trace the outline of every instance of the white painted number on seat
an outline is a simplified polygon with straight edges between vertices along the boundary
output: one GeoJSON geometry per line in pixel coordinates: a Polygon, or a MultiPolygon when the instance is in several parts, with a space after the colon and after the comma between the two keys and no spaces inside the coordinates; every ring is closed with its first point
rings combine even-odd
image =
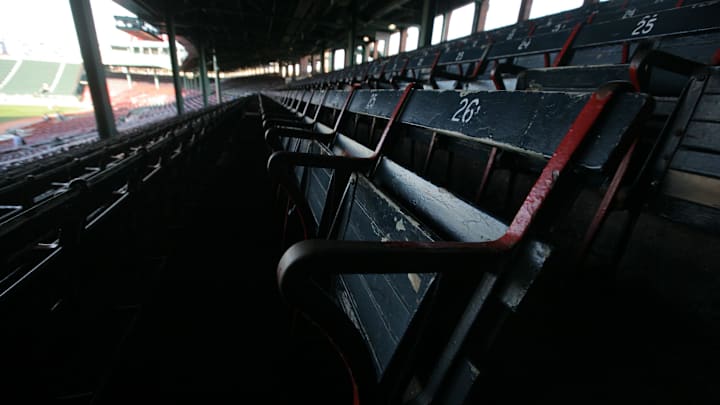
{"type": "Polygon", "coordinates": [[[631,36],[644,35],[649,34],[654,28],[657,21],[657,14],[651,15],[653,16],[648,15],[644,16],[637,24],[636,28],[632,32],[631,36]]]}

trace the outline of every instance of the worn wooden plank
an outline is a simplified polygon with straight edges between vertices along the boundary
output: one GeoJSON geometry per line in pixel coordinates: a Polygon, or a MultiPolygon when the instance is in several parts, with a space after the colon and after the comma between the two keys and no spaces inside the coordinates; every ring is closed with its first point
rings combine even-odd
{"type": "Polygon", "coordinates": [[[676,222],[687,224],[714,234],[718,234],[720,230],[720,210],[691,202],[683,199],[679,199],[669,196],[657,200],[654,205],[654,209],[661,216],[676,222]]]}
{"type": "Polygon", "coordinates": [[[347,110],[356,113],[385,118],[389,118],[402,95],[402,91],[390,90],[365,90],[356,92],[347,110]]]}
{"type": "Polygon", "coordinates": [[[521,73],[518,78],[517,90],[531,89],[536,90],[564,90],[571,89],[594,90],[607,82],[620,80],[629,81],[629,67],[626,65],[600,65],[598,66],[576,66],[536,69],[531,69],[521,73]]]}
{"type": "Polygon", "coordinates": [[[601,23],[585,25],[576,38],[573,48],[576,48],[629,41],[636,41],[640,39],[700,32],[720,29],[717,17],[720,13],[720,2],[716,1],[692,6],[653,12],[643,13],[632,17],[601,23]]]}
{"type": "Polygon", "coordinates": [[[720,111],[720,94],[707,94],[702,97],[699,103],[694,114],[693,119],[696,120],[703,120],[716,122],[720,122],[720,114],[717,113],[720,111]]]}
{"type": "Polygon", "coordinates": [[[713,56],[720,42],[720,32],[705,33],[675,37],[667,37],[662,39],[656,49],[705,64],[711,64],[713,56]]]}
{"type": "Polygon", "coordinates": [[[452,64],[477,61],[482,58],[486,51],[488,45],[483,41],[476,40],[469,43],[465,46],[454,49],[449,49],[443,52],[440,57],[438,63],[440,65],[452,64]]]}
{"type": "MultiPolygon", "coordinates": [[[[320,225],[319,224],[324,212],[333,170],[325,168],[307,168],[307,180],[304,191],[307,202],[316,225],[320,225]]],[[[314,144],[309,153],[329,155],[330,153],[324,147],[314,144]]]]}
{"type": "Polygon", "coordinates": [[[720,210],[720,179],[674,170],[669,170],[663,181],[661,191],[663,194],[720,210]]]}
{"type": "MultiPolygon", "coordinates": [[[[563,93],[557,92],[537,93],[515,92],[471,92],[418,90],[413,93],[401,118],[401,122],[471,138],[490,145],[528,155],[547,158],[551,156],[574,122],[577,116],[589,99],[592,93],[563,93]]],[[[603,168],[632,122],[639,114],[647,102],[647,97],[639,94],[618,94],[608,106],[608,110],[593,129],[587,144],[579,154],[577,162],[588,169],[599,170],[603,168]]]]}
{"type": "Polygon", "coordinates": [[[716,154],[684,149],[680,149],[676,153],[671,163],[670,167],[673,169],[713,177],[720,178],[720,155],[716,154]]]}
{"type": "MultiPolygon", "coordinates": [[[[528,69],[533,68],[541,68],[545,67],[545,53],[537,53],[530,55],[523,55],[515,57],[513,61],[514,64],[528,69]]],[[[549,60],[554,60],[556,54],[558,53],[554,51],[549,54],[549,60]]],[[[506,85],[508,89],[513,89],[508,84],[506,79],[506,85]]]]}
{"type": "MultiPolygon", "coordinates": [[[[346,299],[352,303],[352,312],[347,315],[356,318],[364,334],[369,347],[374,355],[376,371],[381,375],[391,360],[394,349],[398,343],[398,338],[392,334],[383,317],[383,312],[397,310],[393,307],[380,309],[374,300],[374,296],[369,292],[370,288],[367,284],[366,277],[362,275],[345,275],[341,280],[347,295],[346,299]]],[[[347,314],[349,308],[344,308],[347,314]]]]}
{"type": "Polygon", "coordinates": [[[420,69],[427,68],[431,67],[435,60],[438,49],[425,49],[416,51],[411,55],[407,65],[407,69],[420,69]]]}
{"type": "Polygon", "coordinates": [[[385,189],[392,190],[394,196],[404,202],[417,214],[424,217],[434,229],[444,237],[451,240],[479,242],[499,239],[505,232],[507,225],[461,200],[446,190],[436,186],[388,159],[382,159],[375,174],[376,181],[385,189]]]}
{"type": "MultiPolygon", "coordinates": [[[[394,286],[399,285],[409,286],[410,282],[406,275],[388,274],[368,274],[362,276],[369,292],[372,297],[376,310],[381,314],[383,321],[387,327],[390,334],[398,341],[400,337],[404,334],[411,320],[411,316],[418,304],[413,300],[409,304],[406,297],[402,297],[399,292],[394,286]]],[[[418,293],[411,291],[411,297],[416,299],[418,293]]]]}
{"type": "Polygon", "coordinates": [[[561,50],[572,30],[572,29],[562,31],[554,32],[541,35],[529,37],[521,37],[509,40],[503,41],[493,45],[489,53],[489,58],[496,59],[537,53],[541,53],[561,50]]]}
{"type": "Polygon", "coordinates": [[[336,138],[332,150],[335,155],[342,156],[364,157],[366,158],[372,155],[373,151],[356,141],[346,136],[339,134],[336,138]]]}
{"type": "Polygon", "coordinates": [[[579,66],[598,65],[619,64],[623,63],[622,56],[622,47],[618,45],[615,44],[611,45],[597,46],[578,49],[574,50],[571,56],[571,62],[570,64],[579,66]]]}
{"type": "MultiPolygon", "coordinates": [[[[720,122],[714,122],[692,121],[688,127],[684,138],[683,139],[681,146],[687,148],[701,149],[710,152],[714,152],[720,154],[720,131],[720,122]]],[[[720,110],[717,110],[718,118],[720,118],[720,110]]]]}
{"type": "Polygon", "coordinates": [[[316,91],[314,92],[312,97],[311,102],[312,105],[316,105],[321,104],[319,103],[323,101],[324,92],[325,94],[326,90],[322,90],[324,91],[316,91]]]}
{"type": "MultiPolygon", "coordinates": [[[[720,94],[720,75],[716,74],[712,74],[714,75],[711,75],[707,84],[706,90],[706,94],[720,94]]],[[[716,67],[714,70],[716,73],[718,70],[716,67]]],[[[720,41],[717,42],[720,43],[720,41]]]]}
{"type": "Polygon", "coordinates": [[[347,240],[414,241],[433,240],[434,238],[416,221],[411,217],[394,202],[387,197],[363,176],[355,176],[354,186],[349,187],[347,193],[352,193],[344,204],[350,206],[350,211],[343,214],[346,223],[338,231],[338,238],[347,240]]]}
{"type": "Polygon", "coordinates": [[[325,106],[334,109],[341,109],[344,103],[347,98],[349,93],[348,91],[330,90],[323,104],[325,106]]]}
{"type": "MultiPolygon", "coordinates": [[[[375,357],[377,370],[381,374],[388,365],[399,339],[405,332],[409,324],[411,317],[430,286],[434,275],[391,274],[393,275],[343,275],[342,279],[345,297],[338,297],[342,301],[349,302],[353,305],[343,305],[346,312],[353,310],[348,315],[360,325],[367,338],[375,357]]],[[[341,212],[342,219],[338,225],[337,238],[349,240],[400,241],[406,240],[429,241],[433,239],[418,223],[363,176],[352,176],[341,212]]]]}

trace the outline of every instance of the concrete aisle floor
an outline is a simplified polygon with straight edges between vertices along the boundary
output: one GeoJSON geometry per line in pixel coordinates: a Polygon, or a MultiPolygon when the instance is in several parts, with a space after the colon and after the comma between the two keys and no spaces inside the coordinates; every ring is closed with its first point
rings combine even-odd
{"type": "Polygon", "coordinates": [[[280,255],[279,222],[272,190],[265,170],[267,154],[258,117],[251,116],[230,124],[231,134],[218,161],[212,165],[209,175],[197,182],[183,198],[186,211],[181,222],[168,231],[171,241],[165,264],[152,279],[144,297],[137,325],[125,344],[103,390],[95,402],[104,404],[157,403],[282,403],[291,400],[296,403],[308,396],[308,403],[323,403],[323,397],[330,398],[344,388],[320,376],[342,374],[339,364],[319,337],[291,338],[291,313],[277,292],[275,270],[280,255]]]}

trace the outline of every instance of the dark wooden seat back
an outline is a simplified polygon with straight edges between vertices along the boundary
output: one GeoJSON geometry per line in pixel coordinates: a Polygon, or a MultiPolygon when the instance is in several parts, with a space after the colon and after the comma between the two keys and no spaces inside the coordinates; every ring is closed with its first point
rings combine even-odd
{"type": "MultiPolygon", "coordinates": [[[[404,125],[417,125],[548,160],[548,164],[510,226],[384,157],[371,172],[352,171],[327,240],[310,240],[293,245],[284,255],[278,270],[281,290],[288,300],[324,329],[341,352],[359,389],[355,394],[364,399],[388,401],[407,380],[407,366],[413,362],[414,349],[427,333],[427,316],[440,280],[446,277],[465,277],[469,282],[480,283],[484,292],[493,291],[502,260],[509,257],[515,246],[525,246],[527,228],[573,154],[575,165],[589,171],[601,172],[609,167],[633,122],[643,113],[648,98],[642,95],[617,93],[604,89],[594,94],[527,93],[522,98],[518,93],[506,92],[415,91],[399,119],[404,125]],[[502,97],[509,97],[515,109],[504,109],[497,105],[502,97]],[[457,108],[482,107],[464,116],[457,108]],[[582,148],[574,141],[577,137],[585,140],[582,148]],[[435,114],[426,114],[430,105],[434,107],[435,114]]],[[[523,264],[537,273],[552,250],[545,248],[524,256],[529,261],[523,264]]],[[[461,310],[462,304],[450,306],[456,311],[461,310]]],[[[513,299],[522,300],[522,292],[513,299]]]]}

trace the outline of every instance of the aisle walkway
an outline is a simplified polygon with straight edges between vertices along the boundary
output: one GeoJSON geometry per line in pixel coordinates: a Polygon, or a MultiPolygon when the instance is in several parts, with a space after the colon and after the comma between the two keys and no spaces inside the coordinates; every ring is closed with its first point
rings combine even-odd
{"type": "Polygon", "coordinates": [[[108,386],[101,395],[99,403],[166,403],[190,399],[223,400],[257,394],[267,395],[273,392],[277,361],[274,349],[286,339],[289,331],[288,311],[276,292],[275,271],[279,252],[275,224],[271,221],[272,194],[266,181],[264,145],[251,124],[258,124],[245,120],[233,128],[237,133],[209,177],[193,184],[186,196],[187,216],[182,224],[170,230],[173,240],[166,264],[155,278],[143,303],[138,325],[123,351],[122,358],[110,378],[108,386]]]}

